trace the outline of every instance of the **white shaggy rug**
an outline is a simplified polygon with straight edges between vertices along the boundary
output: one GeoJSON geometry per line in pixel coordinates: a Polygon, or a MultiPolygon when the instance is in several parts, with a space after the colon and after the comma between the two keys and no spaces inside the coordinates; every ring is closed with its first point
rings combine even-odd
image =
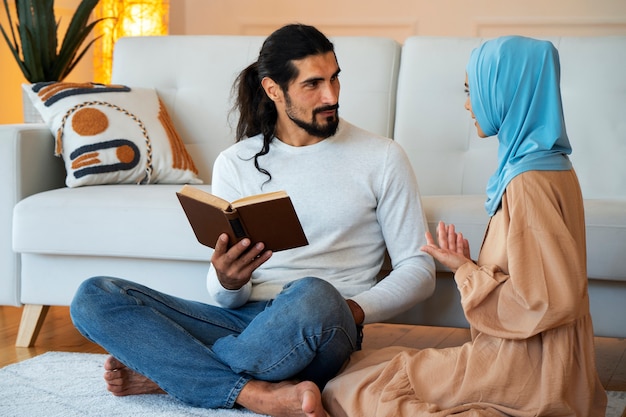
{"type": "Polygon", "coordinates": [[[191,407],[182,403],[170,396],[162,395],[146,395],[115,397],[106,390],[103,378],[103,364],[107,355],[99,354],[48,352],[34,358],[4,367],[0,371],[0,417],[76,417],[80,416],[99,417],[256,417],[261,415],[244,410],[211,410],[191,407]]]}
{"type": "MultiPolygon", "coordinates": [[[[242,410],[210,410],[190,407],[166,395],[146,395],[122,397],[116,397],[106,391],[102,377],[105,355],[99,354],[50,352],[0,369],[0,417],[72,417],[79,416],[102,417],[257,417],[261,415],[242,410]]],[[[609,401],[606,417],[621,417],[626,407],[626,392],[609,392],[609,401]]]]}

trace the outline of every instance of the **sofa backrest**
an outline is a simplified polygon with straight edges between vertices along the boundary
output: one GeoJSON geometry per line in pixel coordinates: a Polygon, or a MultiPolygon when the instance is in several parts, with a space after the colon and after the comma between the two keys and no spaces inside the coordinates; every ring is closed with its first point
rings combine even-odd
{"type": "Polygon", "coordinates": [[[480,44],[480,39],[473,38],[425,37],[410,37],[405,41],[399,75],[394,138],[405,148],[416,173],[421,193],[427,195],[484,194],[486,181],[495,168],[497,141],[479,140],[471,118],[464,107],[465,97],[464,90],[465,68],[471,50],[480,44]]]}
{"type": "MultiPolygon", "coordinates": [[[[487,180],[496,167],[497,140],[478,138],[471,118],[464,108],[465,96],[463,90],[466,64],[470,54],[485,39],[477,38],[415,36],[407,38],[403,47],[391,39],[374,37],[333,37],[341,74],[340,114],[352,123],[382,135],[392,137],[406,149],[416,174],[422,195],[483,194],[487,180]]],[[[256,59],[264,37],[250,36],[208,36],[125,37],[117,42],[115,50],[112,82],[141,87],[155,87],[169,109],[177,128],[193,157],[204,181],[210,184],[213,162],[219,152],[233,143],[237,114],[230,114],[232,83],[239,72],[256,59]]],[[[562,37],[548,38],[559,49],[562,69],[561,85],[567,129],[573,148],[572,160],[579,176],[585,199],[626,197],[626,165],[622,161],[626,149],[626,36],[598,37],[562,37]]]]}
{"type": "Polygon", "coordinates": [[[561,87],[567,132],[573,149],[571,158],[579,178],[584,197],[590,199],[626,198],[626,165],[624,161],[626,157],[626,36],[604,36],[602,37],[566,37],[551,39],[559,51],[561,64],[561,87]]]}
{"type": "MultiPolygon", "coordinates": [[[[219,153],[234,142],[234,131],[237,120],[236,113],[231,114],[232,101],[231,90],[236,76],[246,67],[257,59],[264,37],[250,36],[202,36],[135,37],[120,39],[115,46],[112,77],[112,82],[137,87],[154,87],[165,103],[177,129],[193,158],[203,180],[210,184],[213,162],[219,153]]],[[[391,39],[374,37],[337,37],[331,39],[334,44],[341,72],[340,115],[349,121],[366,129],[387,137],[392,136],[395,111],[397,77],[400,59],[401,45],[391,39]]]]}
{"type": "MultiPolygon", "coordinates": [[[[485,40],[479,38],[426,37],[408,37],[403,47],[399,76],[394,137],[407,150],[418,179],[422,195],[484,194],[487,181],[496,168],[497,141],[493,138],[485,139],[478,138],[473,120],[464,108],[465,98],[463,90],[466,65],[472,50],[485,40]]],[[[571,158],[580,180],[584,197],[588,199],[626,198],[626,165],[622,162],[626,154],[626,36],[600,37],[562,37],[548,38],[559,50],[561,65],[561,88],[567,130],[573,150],[571,158]]]]}

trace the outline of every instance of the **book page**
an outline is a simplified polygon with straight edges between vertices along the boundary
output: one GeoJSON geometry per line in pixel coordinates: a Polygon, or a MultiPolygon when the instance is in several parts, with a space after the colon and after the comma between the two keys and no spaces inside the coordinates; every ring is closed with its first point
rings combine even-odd
{"type": "Polygon", "coordinates": [[[192,186],[184,185],[180,192],[181,194],[186,195],[192,198],[218,208],[224,211],[231,211],[231,204],[227,201],[221,198],[192,186]]]}
{"type": "Polygon", "coordinates": [[[244,206],[253,204],[264,201],[269,201],[281,198],[287,197],[287,192],[280,190],[282,191],[278,191],[260,194],[245,197],[236,200],[231,203],[233,209],[244,206]]]}

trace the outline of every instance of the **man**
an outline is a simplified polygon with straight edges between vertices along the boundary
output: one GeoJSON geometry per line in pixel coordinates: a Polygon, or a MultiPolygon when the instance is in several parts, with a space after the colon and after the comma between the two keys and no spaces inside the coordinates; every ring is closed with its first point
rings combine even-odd
{"type": "Polygon", "coordinates": [[[429,296],[434,289],[434,263],[431,257],[419,251],[426,228],[414,174],[403,150],[394,141],[361,130],[338,118],[339,68],[332,43],[317,29],[302,25],[288,25],[271,34],[264,43],[257,61],[243,71],[236,82],[237,103],[240,119],[237,129],[237,143],[222,153],[215,162],[212,187],[215,194],[228,200],[275,190],[286,190],[291,197],[310,245],[276,253],[264,249],[263,243],[245,239],[229,248],[227,235],[220,236],[212,256],[207,286],[218,307],[178,299],[117,278],[98,277],[88,280],[80,287],[70,311],[78,329],[114,355],[104,363],[109,390],[118,395],[165,392],[193,405],[210,408],[242,406],[261,414],[325,416],[319,390],[337,373],[352,352],[360,348],[362,324],[387,319],[429,296]],[[387,247],[394,270],[379,284],[376,279],[387,247]]]}

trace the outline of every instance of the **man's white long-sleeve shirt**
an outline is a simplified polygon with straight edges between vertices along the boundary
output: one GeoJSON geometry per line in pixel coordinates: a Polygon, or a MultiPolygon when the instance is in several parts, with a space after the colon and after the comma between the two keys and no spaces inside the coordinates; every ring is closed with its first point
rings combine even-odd
{"type": "Polygon", "coordinates": [[[311,276],[323,279],[333,284],[344,297],[353,299],[364,310],[366,323],[385,320],[403,311],[432,294],[435,284],[435,267],[432,258],[419,250],[424,243],[426,226],[415,176],[404,151],[397,143],[357,128],[342,119],[335,135],[310,146],[292,147],[275,138],[271,143],[269,154],[259,157],[259,165],[271,174],[271,180],[254,167],[254,156],[262,147],[261,135],[240,141],[221,153],[215,161],[212,182],[212,193],[230,201],[251,195],[284,189],[290,196],[309,242],[307,246],[273,253],[271,258],[253,273],[251,281],[239,290],[226,290],[221,286],[212,265],[208,274],[208,289],[215,301],[224,307],[235,308],[248,301],[272,299],[280,292],[285,284],[300,278],[311,276]],[[389,253],[394,270],[378,283],[376,278],[383,263],[385,248],[389,253]]]}

